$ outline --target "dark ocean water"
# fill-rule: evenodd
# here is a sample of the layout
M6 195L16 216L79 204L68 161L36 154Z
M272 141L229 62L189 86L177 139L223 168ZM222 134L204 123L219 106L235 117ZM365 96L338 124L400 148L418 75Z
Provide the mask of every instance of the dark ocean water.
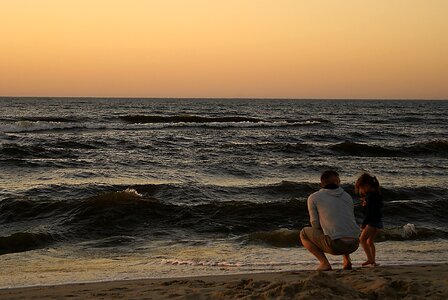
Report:
M309 223L305 200L309 194L317 190L320 173L327 169L335 169L340 173L346 190L353 195L353 183L363 171L371 172L379 178L385 198L384 218L385 228L380 240L389 241L422 240L427 241L448 239L448 101L321 101L204 99L83 99L1 98L0 103L0 254L12 253L39 248L72 246L83 248L122 249L131 252L148 243L165 242L223 240L240 245L258 244L268 247L298 247L297 230ZM405 237L400 229L409 222L416 225L418 233ZM360 207L356 206L357 218L362 219Z

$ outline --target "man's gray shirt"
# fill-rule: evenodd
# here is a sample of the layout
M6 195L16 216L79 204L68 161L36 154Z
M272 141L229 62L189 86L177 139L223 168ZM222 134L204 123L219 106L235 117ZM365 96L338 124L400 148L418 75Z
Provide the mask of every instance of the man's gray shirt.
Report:
M310 195L307 202L310 218L310 222L314 226L319 223L325 235L328 235L332 240L346 237L351 238L358 238L360 233L360 229L356 222L354 214L354 206L352 197L340 187L333 189L322 189Z

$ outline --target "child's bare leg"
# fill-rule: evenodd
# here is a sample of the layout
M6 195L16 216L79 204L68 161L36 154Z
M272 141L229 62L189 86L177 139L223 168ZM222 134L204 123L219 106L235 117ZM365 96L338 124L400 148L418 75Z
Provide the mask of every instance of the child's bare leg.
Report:
M376 265L376 249L374 243L375 237L377 236L378 230L377 228L373 227L372 226L373 231L371 236L368 238L367 243L370 249L370 251L372 258L371 263L374 265Z
M369 243L368 242L371 236L375 234L375 230L377 229L371 226L367 225L363 230L360 237L360 243L367 257L367 261L361 265L368 265L374 263L374 257Z

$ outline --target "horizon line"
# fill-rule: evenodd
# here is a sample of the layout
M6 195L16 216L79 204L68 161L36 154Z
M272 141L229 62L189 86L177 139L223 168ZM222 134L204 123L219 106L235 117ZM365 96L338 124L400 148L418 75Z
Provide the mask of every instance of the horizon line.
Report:
M124 97L118 96L4 96L0 95L0 99L11 98L20 98L27 99L25 98L50 99L144 99L151 100L164 99L195 100L284 100L307 101L322 101L329 100L342 101L346 100L373 101L379 100L382 101L448 101L448 98L304 98L282 97L154 97L122 96Z

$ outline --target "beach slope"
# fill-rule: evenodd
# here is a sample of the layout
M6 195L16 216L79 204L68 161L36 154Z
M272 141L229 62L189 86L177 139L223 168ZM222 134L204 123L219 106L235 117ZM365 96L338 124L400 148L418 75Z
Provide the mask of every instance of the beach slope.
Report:
M307 271L210 276L182 278L150 279L93 283L80 283L52 286L45 286L5 289L0 290L0 299L59 299L63 298L78 299L112 299L116 298L133 299L305 299L448 299L448 263L437 265L388 266L372 268L357 268L351 271L338 270L327 272Z

